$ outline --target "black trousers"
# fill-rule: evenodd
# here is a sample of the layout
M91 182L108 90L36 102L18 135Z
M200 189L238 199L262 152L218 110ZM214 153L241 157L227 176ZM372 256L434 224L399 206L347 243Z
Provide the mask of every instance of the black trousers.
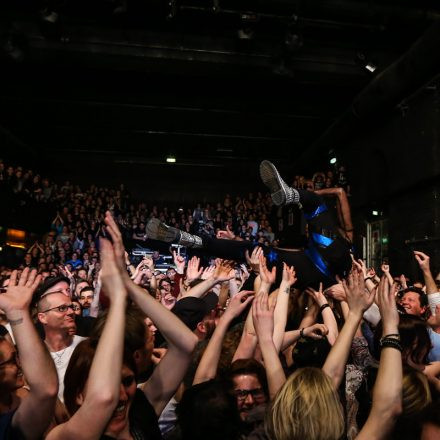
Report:
M308 220L309 234L316 233L333 240L331 244L325 247L313 243L309 244L317 249L327 267L327 274L321 270L307 253L307 249L298 251L283 250L269 246L262 246L269 267L277 266L277 281L280 281L282 276L283 262L296 268L298 281L296 285L299 288L304 288L309 286L317 288L321 281L326 287L335 283L335 275L345 277L351 267L350 243L342 237L339 233L336 221L330 211L325 209L324 199L313 192L302 190L298 190L300 194L300 202L305 215L311 217ZM246 250L250 254L258 244L253 242L219 239L203 236L203 253L221 258L239 261L245 261Z

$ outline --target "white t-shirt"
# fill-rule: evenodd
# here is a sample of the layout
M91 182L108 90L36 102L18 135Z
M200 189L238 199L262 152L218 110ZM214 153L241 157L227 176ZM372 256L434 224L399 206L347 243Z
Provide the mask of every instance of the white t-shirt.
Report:
M67 367L71 356L75 348L80 342L86 338L76 335L74 335L71 345L59 351L55 352L50 352L51 356L54 361L58 376L59 385L58 398L64 403L63 395L64 391L64 378Z

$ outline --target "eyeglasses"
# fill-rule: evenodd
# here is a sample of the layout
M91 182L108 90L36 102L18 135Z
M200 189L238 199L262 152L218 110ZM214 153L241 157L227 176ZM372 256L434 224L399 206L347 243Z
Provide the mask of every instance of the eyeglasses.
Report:
M77 311L81 310L80 306L76 304L64 304L59 306L58 306L42 311L42 313L45 313L49 311L56 310L61 313L64 313L68 311L68 309L72 309L73 311Z
M256 389L245 390L237 389L239 390L234 390L234 393L238 401L242 402L246 400L249 394L250 395L251 395L253 399L258 400L264 398L265 396L264 392L262 388L254 388Z

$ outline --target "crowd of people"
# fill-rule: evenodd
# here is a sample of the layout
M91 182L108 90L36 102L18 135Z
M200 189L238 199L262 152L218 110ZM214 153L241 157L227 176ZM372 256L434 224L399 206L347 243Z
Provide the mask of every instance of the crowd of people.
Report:
M262 181L269 187L269 194L257 194L192 209L148 209L144 203L133 204L125 188L114 190L91 187L85 192L67 183L59 188L48 180L47 191L38 195L43 203L56 202L59 211L50 223L50 231L30 248L19 268L2 268L0 303L0 438L121 439L286 439L432 439L440 437L440 276L432 272L429 256L421 252L413 253L423 275L423 283L394 276L386 263L375 270L351 255L352 227L346 211L346 191L326 185L333 176L317 173L311 181L297 177L293 186L286 185L271 162L264 161L261 168ZM299 205L307 224L308 243L302 250L280 249L270 221L278 206ZM173 264L166 271L158 270L162 256L157 252L134 263L126 243L139 243L149 248L160 242L177 245L170 249ZM335 194L341 209L340 226L336 226L322 196ZM192 258L181 255L181 245L194 253ZM339 184L349 190L346 178L338 175Z

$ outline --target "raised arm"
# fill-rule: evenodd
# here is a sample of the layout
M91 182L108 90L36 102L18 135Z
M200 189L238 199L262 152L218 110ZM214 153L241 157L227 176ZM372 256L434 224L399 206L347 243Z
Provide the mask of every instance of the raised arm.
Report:
M326 326L328 330L327 339L330 345L334 345L339 333L337 323L332 309L328 303L327 299L323 293L323 287L321 282L318 291L311 288L306 289L306 293L315 301L321 313L323 320L323 322Z
M429 295L438 292L438 289L430 269L430 257L422 252L418 251L414 251L414 255L416 259L423 274L426 287L426 293Z
M283 263L283 275L278 292L274 314L274 328L273 339L276 350L279 352L283 342L287 320L287 318L291 286L296 282L296 275L294 267L290 267Z
M167 353L155 369L152 375L144 385L142 389L151 404L154 408L157 415L159 415L176 391L183 378L190 363L192 353L197 343L197 338L181 320L149 295L145 295L145 290L133 283L125 270L123 258L124 249L120 232L110 213L107 211L105 220L108 231L112 238L118 258L120 271L130 298L154 323L168 343Z
M194 385L203 382L216 378L218 364L220 357L223 339L232 321L242 313L253 299L253 292L249 291L242 291L232 298L225 312L221 317L211 338L204 352L197 369L193 383Z
M255 329L257 334L259 346L261 351L264 362L268 384L270 398L272 399L285 382L286 378L273 340L274 320L274 312L277 301L272 301L271 306L269 303L268 293L264 291L254 299L252 307L252 315Z
M41 280L41 276L37 276L36 270L29 271L26 267L21 274L20 280L17 280L17 271L12 272L6 293L0 294L0 308L4 310L9 321L20 355L20 361L23 372L30 389L29 394L20 404L12 419L12 426L22 433L23 437L27 439L37 439L41 437L48 426L54 413L58 387L58 380L54 364L46 348L37 333L31 318L29 308L33 293Z
M390 272L390 267L388 264L384 263L381 265L381 269L383 273L386 277L389 283L390 287L393 286L394 282L394 280Z
M356 269L352 269L347 282L343 280L343 284L349 308L349 313L342 329L326 360L322 369L332 380L334 388L338 388L342 380L351 346L354 337L362 318L363 312L369 308L374 299L375 291L370 292L365 288L365 284L362 272Z
M241 339L233 358L233 361L240 359L247 359L253 357L257 343L257 339L251 311L248 314L244 327ZM258 252L259 265L260 277L259 275L260 281L258 284L258 290L255 290L257 297L264 292L268 293L271 286L275 281L276 275L276 268L274 267L271 272L267 270L265 259L262 252ZM266 268L263 273L261 273L262 267ZM257 283L253 284L257 286Z
M328 334L328 328L323 324L315 324L298 330L294 330L286 332L284 334L283 340L281 348L282 351L299 340L303 336L312 339L316 340L320 340Z
M232 266L231 262L218 259L216 263L215 269L209 272L209 277L187 291L182 294L182 298L190 296L201 298L218 283L232 279L235 277L235 272Z
M401 349L399 341L398 328L399 318L393 289L390 288L388 281L384 275L378 287L377 300L381 315L383 319L383 329L381 343L381 350L380 363L377 377L373 391L373 401L371 410L368 419L357 437L358 440L378 440L388 438L389 433L392 428L396 418L401 413L402 407L402 364Z
M88 377L86 390L82 396L84 400L81 406L66 423L56 426L47 436L48 440L58 439L69 440L100 438L117 405L120 395L120 386L124 340L125 313L127 293L118 267L116 263L115 253L109 240L101 239L100 243L102 267L101 275L103 287L110 301L110 306L104 329L98 343Z

